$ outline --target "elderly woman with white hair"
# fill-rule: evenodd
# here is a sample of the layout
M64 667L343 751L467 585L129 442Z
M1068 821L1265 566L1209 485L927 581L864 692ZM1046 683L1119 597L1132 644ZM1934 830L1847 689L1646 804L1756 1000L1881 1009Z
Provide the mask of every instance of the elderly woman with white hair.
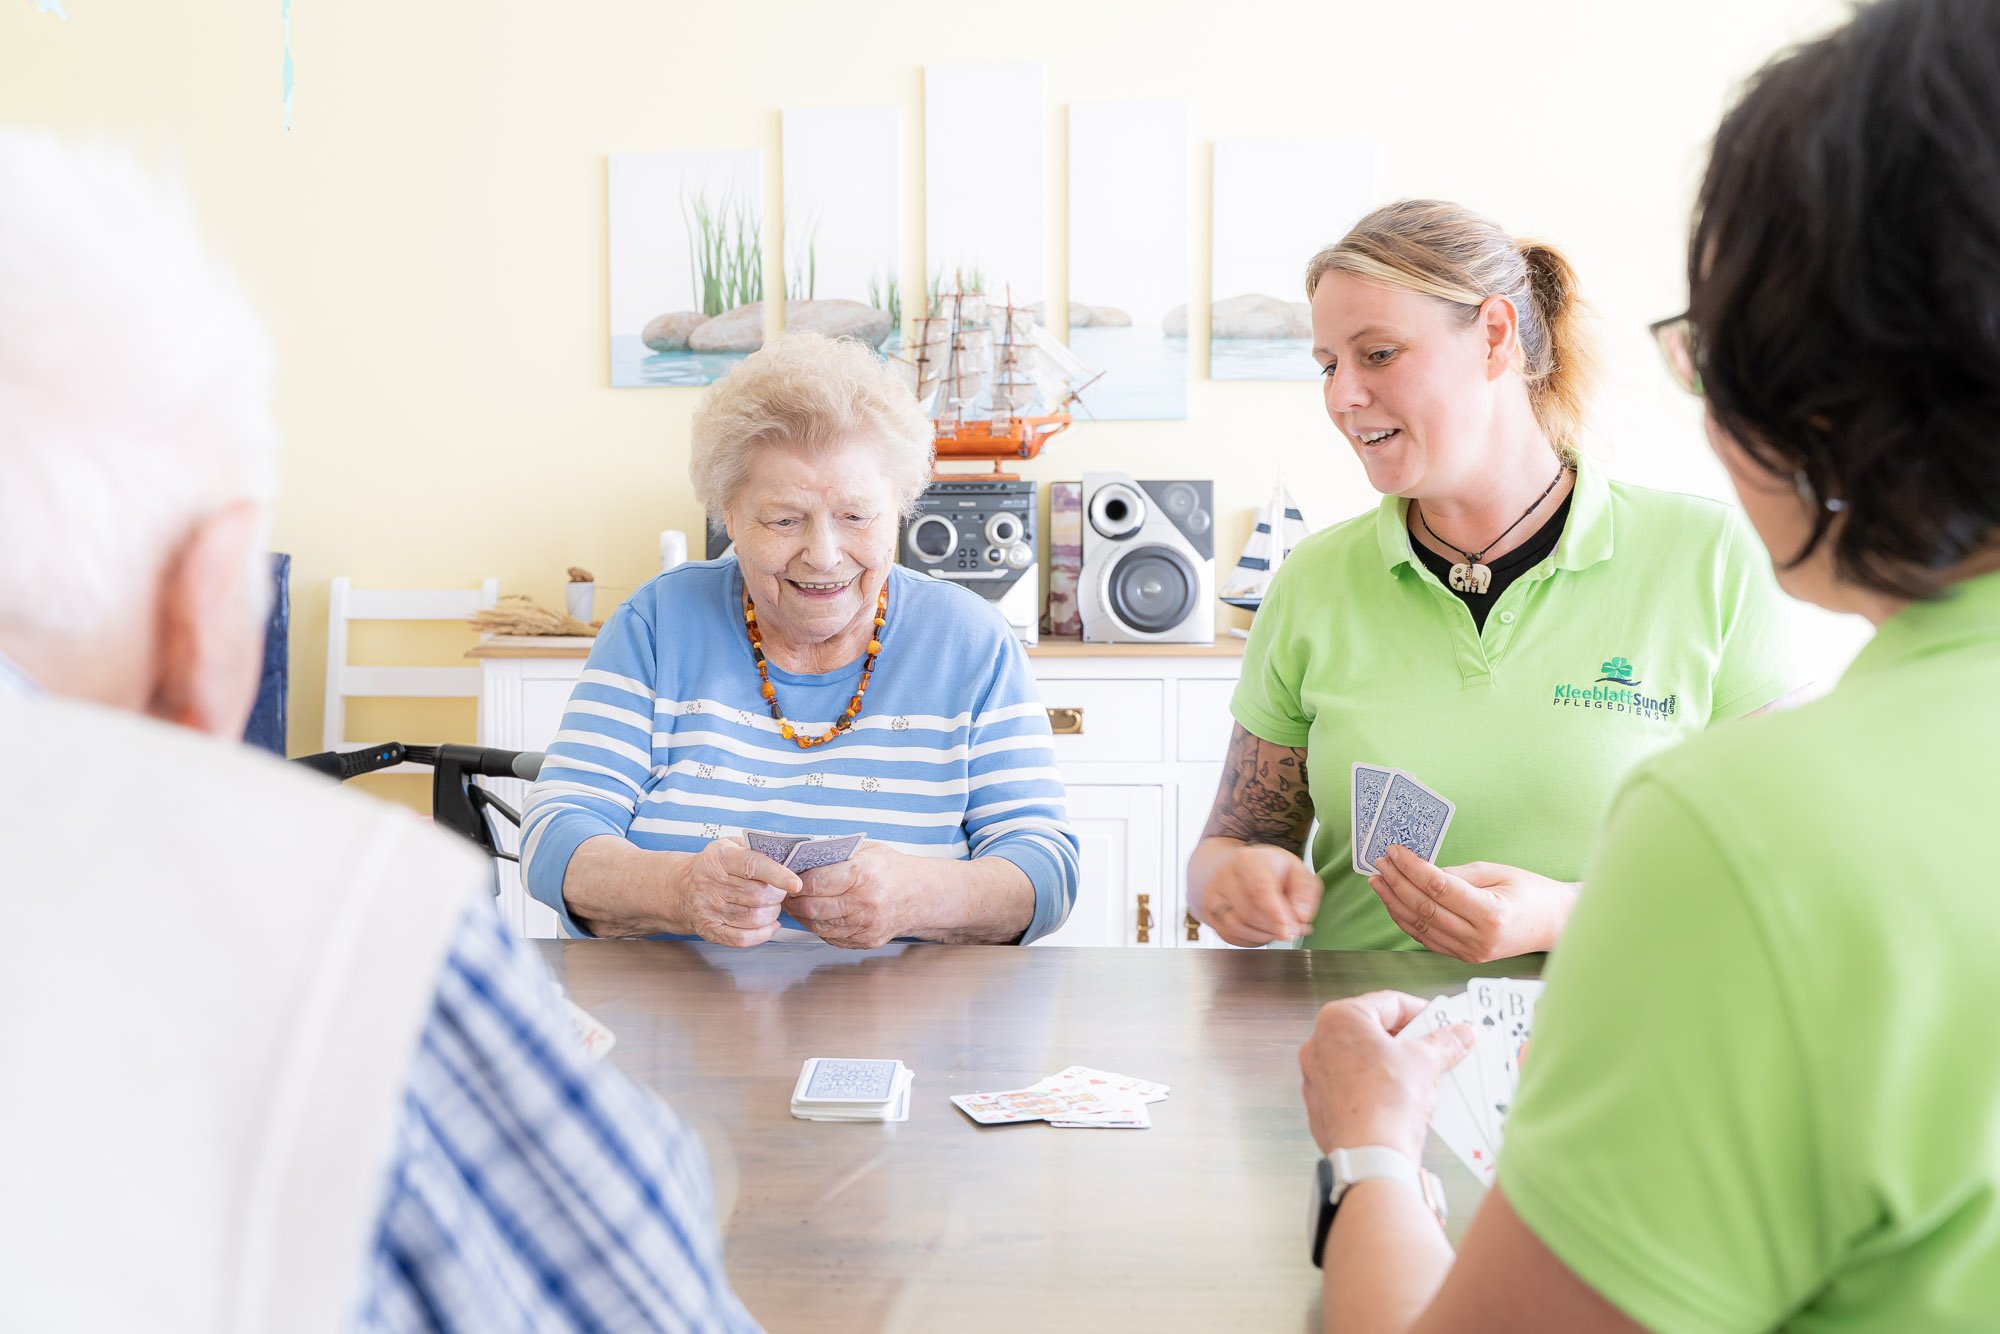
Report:
M681 566L646 584L605 623L525 811L522 862L527 887L576 935L696 937L731 946L753 946L800 927L837 946L868 949L896 939L1025 944L1060 927L1074 899L1079 863L1045 717L1022 650L992 607L973 593L895 565L898 525L930 478L932 425L874 355L859 343L800 332L771 342L715 385L694 420L690 474L699 500L728 526L736 557ZM814 836L865 835L848 860L797 874L742 841L743 830Z

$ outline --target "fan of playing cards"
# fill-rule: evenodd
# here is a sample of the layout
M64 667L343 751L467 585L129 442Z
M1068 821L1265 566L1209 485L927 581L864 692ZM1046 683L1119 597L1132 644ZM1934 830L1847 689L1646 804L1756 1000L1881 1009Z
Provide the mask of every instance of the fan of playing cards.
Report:
M1003 1124L1042 1120L1058 1128L1149 1128L1152 1122L1146 1104L1165 1100L1169 1086L1081 1066L1073 1065L1022 1090L954 1095L951 1101L978 1124Z
M752 850L768 857L795 873L799 873L846 861L860 844L864 836L857 834L818 838L808 836L770 833L746 828L744 832L747 844Z
M907 1122L913 1073L898 1060L866 1059L808 1058L804 1064L791 1100L791 1112L795 1118L818 1121L860 1121Z
M1436 997L1397 1037L1404 1041L1464 1023L1474 1028L1475 1049L1441 1079L1430 1127L1485 1185L1492 1186L1505 1121L1518 1086L1521 1062L1532 1035L1535 1009L1543 984L1533 979L1478 978L1470 981L1464 994Z
M1359 762L1352 764L1351 785L1353 823L1353 869L1360 875L1376 874L1375 862L1391 846L1400 845L1434 864L1455 810L1455 805L1404 771Z

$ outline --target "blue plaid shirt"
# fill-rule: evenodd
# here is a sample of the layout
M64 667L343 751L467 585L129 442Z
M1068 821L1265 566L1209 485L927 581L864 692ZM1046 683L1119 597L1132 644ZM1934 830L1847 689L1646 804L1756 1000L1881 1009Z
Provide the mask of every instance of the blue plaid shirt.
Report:
M696 1138L670 1110L609 1065L588 1060L545 968L481 901L467 912L442 970L433 1011L419 1042L404 1100L387 1194L357 1326L369 1330L757 1330L724 1276L706 1161Z

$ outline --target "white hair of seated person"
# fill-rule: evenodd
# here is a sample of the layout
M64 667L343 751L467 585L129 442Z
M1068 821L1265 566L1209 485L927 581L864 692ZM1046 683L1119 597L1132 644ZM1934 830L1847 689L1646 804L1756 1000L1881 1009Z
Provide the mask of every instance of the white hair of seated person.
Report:
M275 484L277 434L271 410L273 356L243 288L203 245L185 191L164 183L130 151L103 143L69 144L39 132L0 130L0 650L45 673L44 685L198 724L215 709L111 695L152 688L141 662L115 680L107 651L178 656L181 671L228 674L233 697L248 666L236 660L241 619L260 627L268 589L263 518ZM197 609L182 594L197 574L203 580ZM181 694L187 682L160 687Z
M692 421L689 473L696 495L712 520L720 520L736 497L756 448L773 444L811 451L860 442L877 449L899 513L909 514L932 476L934 428L911 392L872 349L856 340L803 331L779 335L734 368L710 389Z

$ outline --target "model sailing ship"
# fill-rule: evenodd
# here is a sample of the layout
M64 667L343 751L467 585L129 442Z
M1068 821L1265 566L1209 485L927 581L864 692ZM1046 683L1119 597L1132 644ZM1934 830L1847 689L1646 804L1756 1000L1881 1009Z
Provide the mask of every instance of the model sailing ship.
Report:
M1310 533L1301 513L1280 480L1231 574L1218 594L1219 599L1230 606L1254 613L1259 607L1279 566ZM1232 634L1243 635L1241 630L1232 630Z
M1012 305L1010 299L994 305L977 292L944 292L929 313L913 322L911 339L892 361L935 424L936 460L992 460L995 478L1010 478L1000 469L1004 460L1036 458L1046 441L1070 425L1073 419L1066 410L1103 373L1090 371L1069 349L1040 327L1029 309Z

